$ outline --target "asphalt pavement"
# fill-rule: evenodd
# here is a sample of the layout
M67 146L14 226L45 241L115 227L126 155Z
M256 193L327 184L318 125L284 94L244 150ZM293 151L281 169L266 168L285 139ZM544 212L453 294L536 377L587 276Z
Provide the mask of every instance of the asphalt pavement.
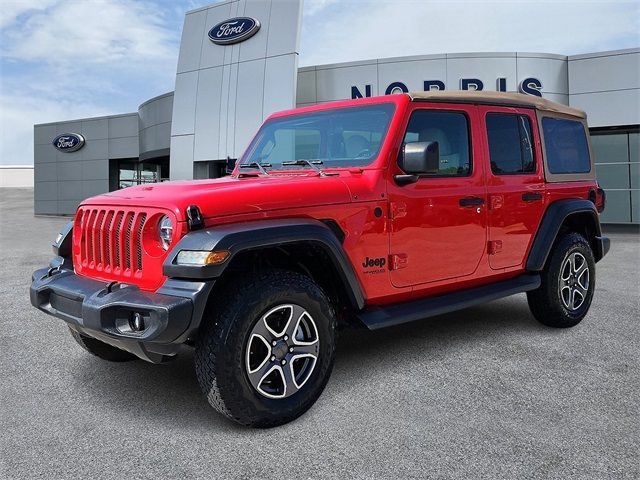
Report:
M269 430L252 430L235 425L212 411L198 389L193 366L193 353L187 348L172 364L153 365L140 361L117 364L107 363L83 351L70 336L63 322L31 308L28 291L32 271L47 264L52 255L50 245L65 219L33 216L32 190L0 189L0 478L178 478L395 478L481 478L634 479L639 477L640 427L640 235L632 233L612 233L612 251L597 267L597 289L590 313L579 326L562 331L538 325L529 311L523 294L463 311L376 332L349 329L340 335L335 368L324 394L308 413L289 425Z

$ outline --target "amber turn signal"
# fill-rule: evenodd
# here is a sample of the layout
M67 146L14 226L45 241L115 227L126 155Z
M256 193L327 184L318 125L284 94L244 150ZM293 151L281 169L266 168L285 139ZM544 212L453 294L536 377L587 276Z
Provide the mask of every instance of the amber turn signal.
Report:
M226 250L216 251L199 251L181 250L176 257L176 263L179 265L196 265L201 266L218 264L222 263L230 256L230 252Z

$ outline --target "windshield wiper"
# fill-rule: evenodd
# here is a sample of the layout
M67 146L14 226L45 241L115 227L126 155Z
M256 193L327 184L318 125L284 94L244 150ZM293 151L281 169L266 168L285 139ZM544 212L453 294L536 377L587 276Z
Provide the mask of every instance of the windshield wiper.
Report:
M272 167L272 163L262 162L250 162L248 163L239 165L240 170L241 169L246 168L258 168L262 174L267 175L269 175L265 167L269 168Z
M327 175L316 165L322 165L323 161L318 159L314 160L304 159L300 159L292 161L283 161L282 164L284 166L304 166L308 165L317 172L321 177Z

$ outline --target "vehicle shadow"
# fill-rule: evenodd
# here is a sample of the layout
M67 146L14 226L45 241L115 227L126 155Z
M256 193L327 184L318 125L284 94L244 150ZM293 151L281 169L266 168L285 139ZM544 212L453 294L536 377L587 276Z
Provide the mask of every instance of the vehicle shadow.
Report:
M369 382L369 375L380 374L379 368L396 368L395 359L402 358L409 369L412 362L428 364L431 359L453 355L470 342L482 341L491 337L539 332L545 328L537 323L530 313L524 296L519 296L412 323L370 332L364 328L348 328L339 332L335 365L328 390L332 396L339 395ZM181 423L185 428L212 427L237 431L239 427L216 413L208 404L198 385L193 365L193 349L186 347L173 362L155 366L142 361L114 364L83 355L74 367L78 372L74 387L85 391L94 401L103 403L96 408L114 409L121 414L128 411L131 415L147 417L155 422ZM365 367L372 364L377 365L375 370Z

